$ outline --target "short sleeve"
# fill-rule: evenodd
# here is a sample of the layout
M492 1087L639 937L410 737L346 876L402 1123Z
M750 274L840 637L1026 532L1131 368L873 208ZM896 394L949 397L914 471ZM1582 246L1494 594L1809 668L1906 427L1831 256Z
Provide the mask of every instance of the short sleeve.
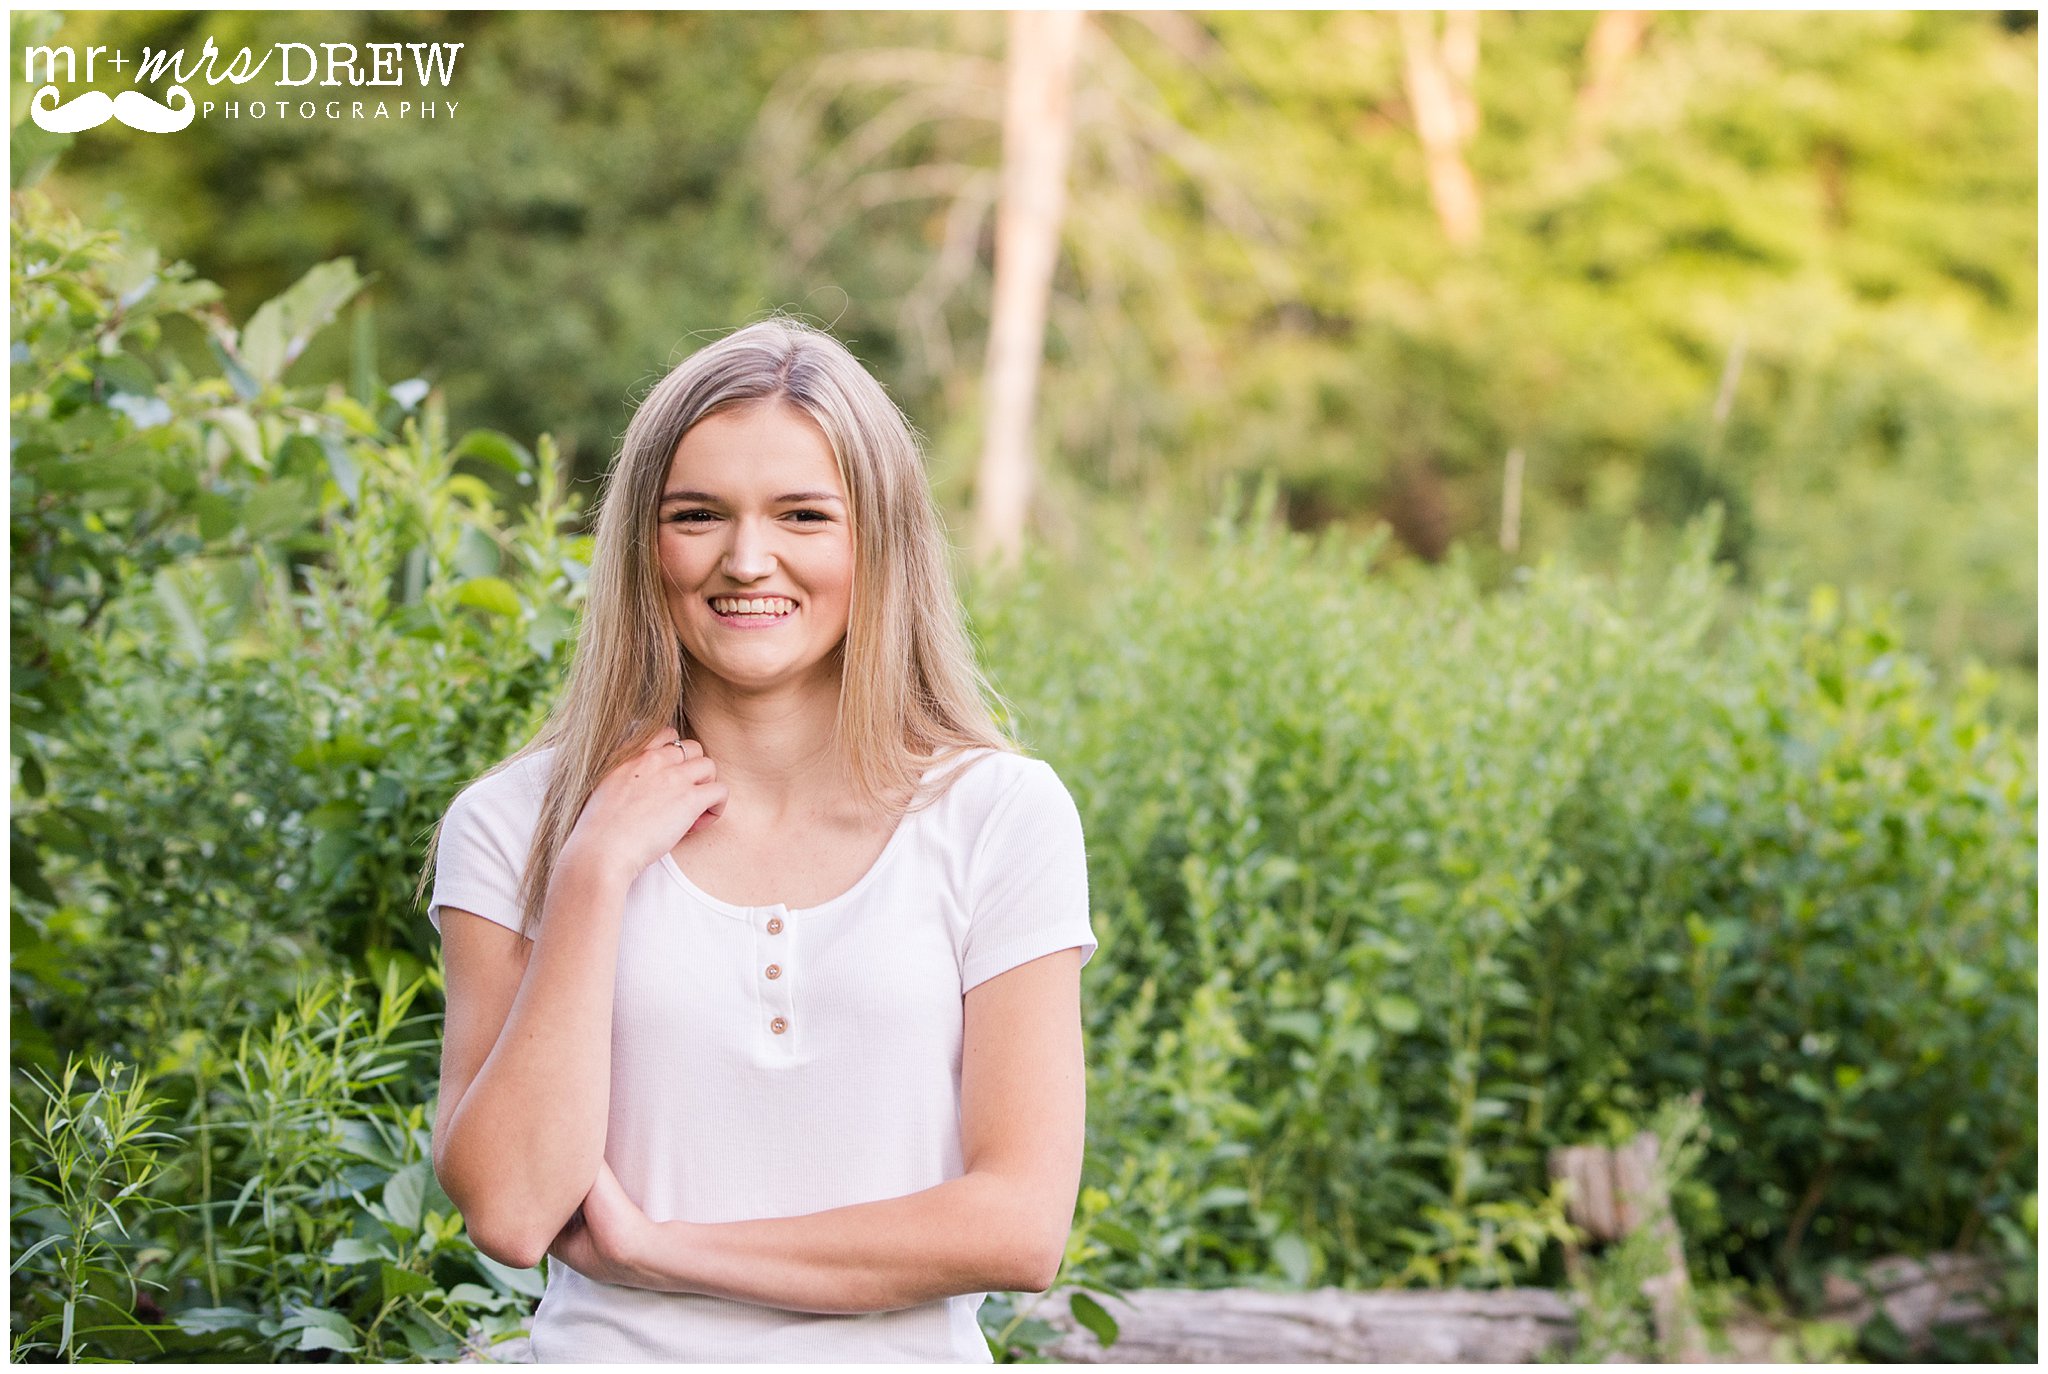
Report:
M447 906L467 911L516 931L523 927L523 915L518 892L536 818L511 815L504 775L495 775L467 788L451 805L443 820L435 858L435 876L427 915L436 932L441 930L440 908Z
M1056 772L1044 760L1026 759L1023 776L997 804L984 827L969 864L970 909L962 956L962 992L1003 972L1057 950L1080 946L1084 966L1098 945L1092 932L1084 835L1078 809Z

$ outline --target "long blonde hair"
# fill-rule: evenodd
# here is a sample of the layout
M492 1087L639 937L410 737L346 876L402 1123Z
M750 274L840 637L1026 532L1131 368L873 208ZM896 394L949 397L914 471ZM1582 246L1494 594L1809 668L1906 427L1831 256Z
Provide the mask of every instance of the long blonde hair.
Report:
M601 497L585 605L571 671L554 709L534 739L479 777L488 777L543 749L556 750L520 893L525 932L536 931L557 856L599 781L667 723L688 736L689 694L683 649L662 597L657 556L657 511L674 452L692 426L720 411L780 400L813 419L830 442L849 500L856 565L834 737L861 809L898 820L937 801L952 771L921 790L922 773L944 759L982 748L1021 752L1000 730L990 708L1001 700L976 663L947 560L948 545L917 440L898 407L846 347L828 333L787 318L775 317L746 326L698 351L660 380L635 410ZM441 837L438 823L429 845L429 872Z

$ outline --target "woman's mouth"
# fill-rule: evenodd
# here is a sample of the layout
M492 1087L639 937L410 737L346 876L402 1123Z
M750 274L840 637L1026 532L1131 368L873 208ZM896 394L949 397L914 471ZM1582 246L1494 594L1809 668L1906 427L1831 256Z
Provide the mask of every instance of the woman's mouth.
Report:
M783 623L792 618L798 605L789 598L771 597L767 598L712 598L709 603L716 619L723 625L737 629L765 628Z

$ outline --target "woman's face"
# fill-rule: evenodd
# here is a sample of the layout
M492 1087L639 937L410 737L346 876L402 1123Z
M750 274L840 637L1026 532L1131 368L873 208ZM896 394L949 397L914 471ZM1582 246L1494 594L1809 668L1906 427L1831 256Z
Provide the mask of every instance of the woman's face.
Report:
M847 495L829 441L809 417L778 399L715 414L690 428L674 452L658 511L658 557L670 616L691 660L739 691L755 691L805 679L828 661L848 630L855 562ZM773 601L772 614L748 614L748 605L728 606L727 598Z

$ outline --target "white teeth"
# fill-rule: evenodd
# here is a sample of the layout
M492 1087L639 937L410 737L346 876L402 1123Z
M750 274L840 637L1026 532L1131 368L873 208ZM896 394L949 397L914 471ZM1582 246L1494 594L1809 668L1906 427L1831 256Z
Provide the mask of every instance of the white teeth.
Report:
M713 608L721 614L733 615L742 614L754 614L777 615L793 611L795 603L784 598L746 599L719 598L711 601Z

